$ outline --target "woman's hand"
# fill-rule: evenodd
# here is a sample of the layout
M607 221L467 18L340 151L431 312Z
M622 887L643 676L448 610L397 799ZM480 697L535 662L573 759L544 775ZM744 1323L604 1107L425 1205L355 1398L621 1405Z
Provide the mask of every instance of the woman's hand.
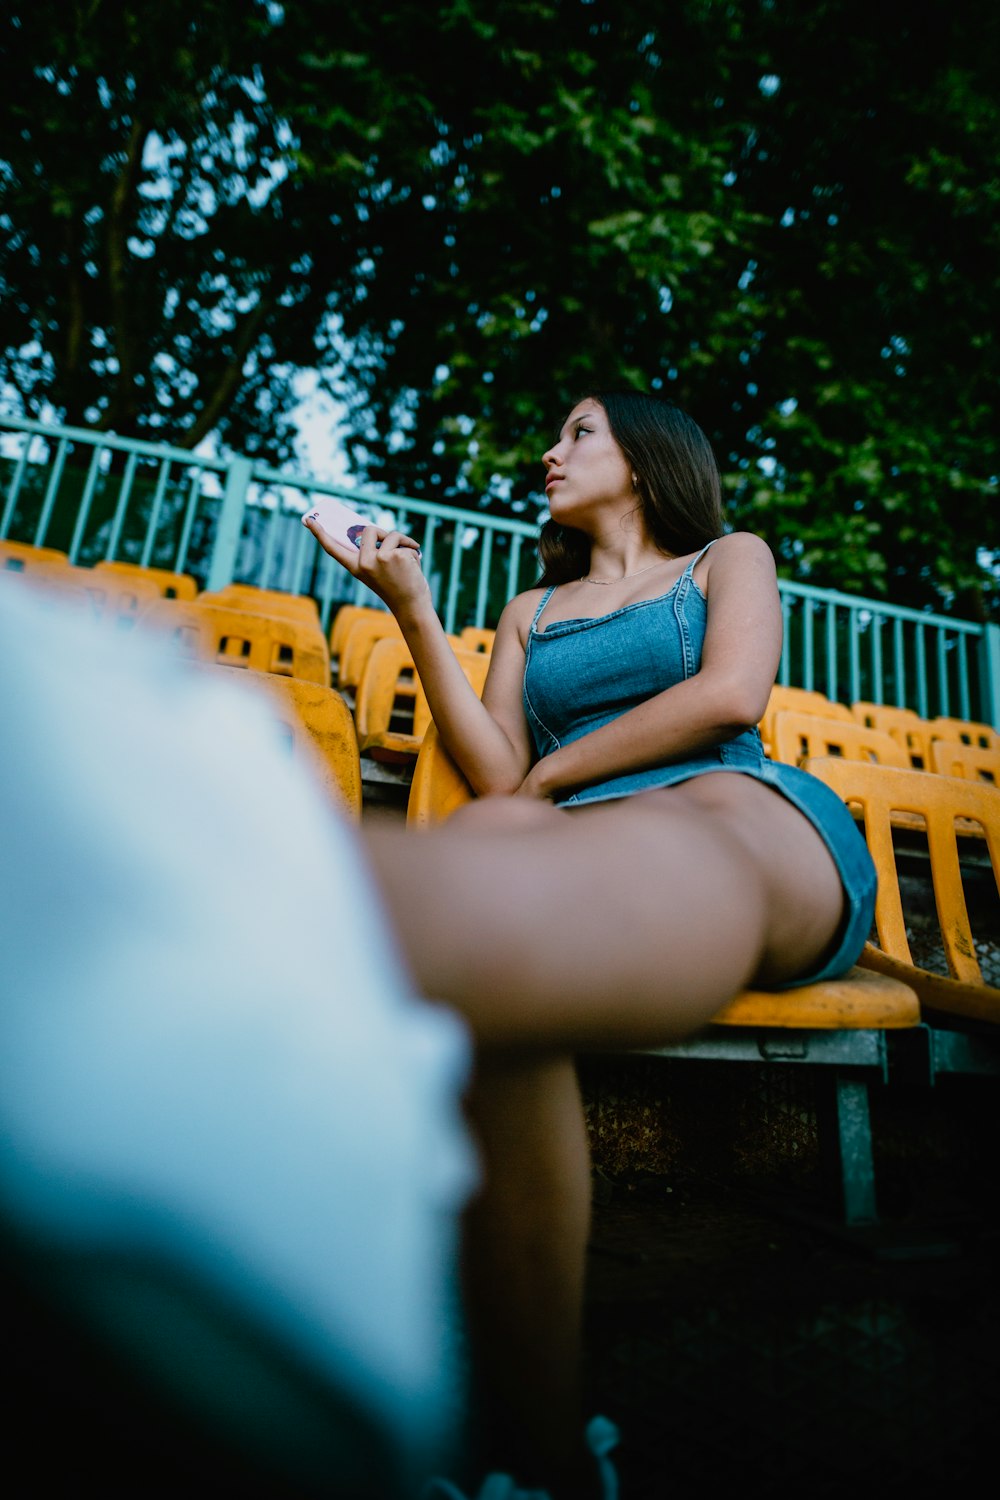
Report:
M414 539L399 532L374 525L364 527L358 547L340 542L329 535L317 520L307 519L304 523L327 553L381 598L394 615L432 603L429 586L421 568L419 544Z

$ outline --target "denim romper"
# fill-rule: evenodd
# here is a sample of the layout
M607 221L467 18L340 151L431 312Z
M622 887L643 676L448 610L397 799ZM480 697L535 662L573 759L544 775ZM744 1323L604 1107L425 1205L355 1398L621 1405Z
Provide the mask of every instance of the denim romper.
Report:
M708 546L693 558L678 581L662 596L629 604L597 618L567 618L539 631L538 622L555 589L546 589L534 616L527 641L523 693L524 707L538 759L590 732L699 671L707 621L707 602L692 573ZM877 876L866 844L843 800L820 780L801 769L766 759L756 726L690 758L611 777L557 799L565 807L615 799L677 784L703 774L727 771L750 775L775 789L795 805L820 833L836 863L845 892L845 912L838 934L818 969L781 989L837 976L854 964L871 929Z

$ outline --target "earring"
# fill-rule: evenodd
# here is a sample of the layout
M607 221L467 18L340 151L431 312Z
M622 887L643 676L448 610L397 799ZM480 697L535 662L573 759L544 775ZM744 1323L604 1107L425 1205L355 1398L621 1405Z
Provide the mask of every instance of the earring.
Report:
M633 471L631 476L633 489L636 489L638 486L638 478L637 474Z

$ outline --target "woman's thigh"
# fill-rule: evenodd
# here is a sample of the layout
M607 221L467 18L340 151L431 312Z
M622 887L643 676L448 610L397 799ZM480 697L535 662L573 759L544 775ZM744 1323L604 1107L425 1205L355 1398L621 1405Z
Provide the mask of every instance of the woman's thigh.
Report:
M473 799L461 805L448 816L447 825L451 832L462 831L474 833L503 832L521 833L558 826L562 814L551 802L516 796L493 795Z
M719 840L746 856L767 905L764 949L753 982L779 985L810 971L832 942L843 915L844 891L833 857L813 824L781 793L749 776L721 771L627 799L562 808L519 797L490 797L470 802L448 820L452 828L474 833L489 832L523 834L556 830L567 817L587 827L595 817L613 838L615 825L625 828L638 816L664 822L664 853L678 847L677 815L689 814L681 846L688 862L699 859L699 832L706 849L711 845L716 858ZM646 876L653 877L655 868L648 860L641 866ZM724 923L727 911L721 905L715 915Z
M819 832L804 814L776 790L748 776L728 771L699 776L676 786L644 794L642 800L653 816L658 802L665 812L680 802L698 811L699 816L724 826L728 835L737 841L752 864L766 900L766 941L755 982L767 985L784 983L810 971L831 943L843 918L845 893L834 859Z
M657 802L634 798L571 811L540 804L470 811L429 830L388 839L369 834L370 847L405 952L424 992L463 1011L480 1043L492 1048L538 1047L577 1051L617 1044L639 1046L687 1034L708 1019L756 974L765 940L765 904L752 861L719 817L707 817L683 797Z

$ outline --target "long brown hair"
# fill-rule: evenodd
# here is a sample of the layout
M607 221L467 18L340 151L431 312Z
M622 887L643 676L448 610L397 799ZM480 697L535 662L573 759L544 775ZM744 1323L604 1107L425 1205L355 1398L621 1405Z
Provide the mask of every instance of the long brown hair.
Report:
M702 429L680 406L667 399L633 391L592 392L582 398L596 401L605 412L612 435L635 474L638 503L654 543L665 552L679 557L695 551L722 534L724 528L720 474L714 453ZM542 527L538 547L542 571L536 587L573 581L583 576L589 568L590 540L582 531L548 520Z

